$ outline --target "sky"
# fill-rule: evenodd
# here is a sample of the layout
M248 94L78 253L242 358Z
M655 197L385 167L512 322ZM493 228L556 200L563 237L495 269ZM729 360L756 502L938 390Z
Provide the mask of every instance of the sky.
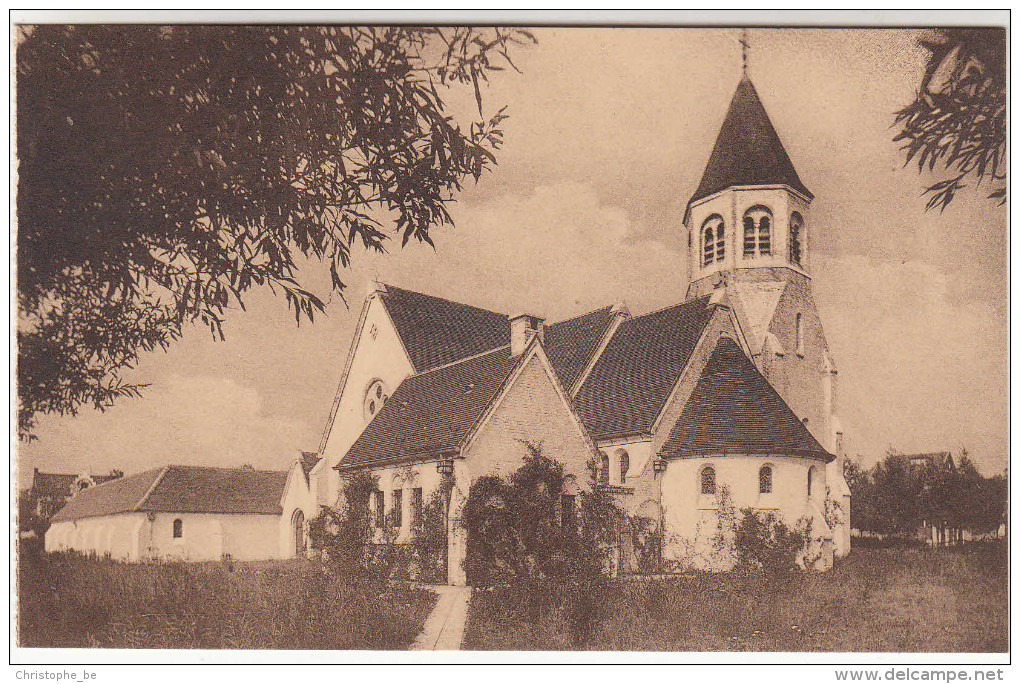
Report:
M347 279L349 308L330 292L325 268L312 262L301 270L302 283L330 301L326 315L297 327L283 299L258 290L224 323L226 342L214 341L206 329L193 328L168 352L148 353L126 379L150 384L141 399L125 400L103 413L87 410L74 417L42 416L37 441L18 446L21 486L33 468L63 472L139 471L168 463L287 468L300 450L317 450L368 283L373 279L507 313L525 311L555 321L622 300L636 315L682 301L686 290L682 213L698 183L740 73L739 29L542 28L535 31L538 43L514 59L523 73L501 72L485 93L487 114L509 105L499 166L459 194L451 210L456 226L433 230L434 246L393 243L385 256L356 252ZM914 30L750 29L749 74L801 178L813 193L811 272L816 303L839 374L839 408L847 452L870 466L891 447L903 452L966 449L986 476L1003 470L1008 457L1007 212L986 199L983 188L963 190L943 214L924 211L923 189L938 179L904 167L892 127L894 112L912 100L926 60ZM451 110L470 118L474 100L469 91L450 93Z

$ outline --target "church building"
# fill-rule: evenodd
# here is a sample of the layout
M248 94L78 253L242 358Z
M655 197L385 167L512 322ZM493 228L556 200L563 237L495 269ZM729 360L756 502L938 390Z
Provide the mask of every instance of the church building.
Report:
M687 244L687 292L682 302L638 316L616 303L551 324L533 312L499 313L378 282L369 288L309 483L318 506L337 506L344 477L359 470L373 473L379 484L370 507L378 526L391 525L397 543L409 540L424 503L447 477L452 487L449 506L449 582L463 585L464 540L457 521L472 481L483 475L512 473L522 462L529 443L564 464L569 479L563 507L572 506L576 488L587 486L589 460L599 464L598 480L628 513L662 531L663 557L675 568L726 569L734 559L711 542L725 511L746 508L772 513L790 525L809 524L811 543L801 563L822 570L849 551L849 490L842 474L841 429L837 416L837 375L811 291L811 193L797 173L746 73L738 85L700 182L682 218Z

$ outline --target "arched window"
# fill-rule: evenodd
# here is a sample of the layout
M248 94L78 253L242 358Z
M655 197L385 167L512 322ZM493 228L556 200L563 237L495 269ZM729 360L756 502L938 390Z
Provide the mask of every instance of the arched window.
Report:
M610 465L609 456L605 452L601 452L601 461L598 476L599 484L609 484Z
M812 498L815 489L817 489L815 481L817 478L817 474L818 470L816 466L811 466L808 471L807 484L807 496Z
M771 212L765 207L760 205L748 209L743 218L744 237L743 244L743 256L748 259L757 256L769 256L771 252Z
M773 475L772 466L766 465L761 467L759 473L759 494L767 494L772 492L773 482Z
M803 219L798 212L793 212L790 219L789 238L789 259L791 263L800 266L802 257L802 241Z
M172 537L175 539L181 539L183 536L183 523L181 519L175 519L172 524Z
M802 357L804 354L804 338L803 319L801 313L797 313L795 318L796 332L796 353Z
M364 402L364 411L366 419L370 421L378 412L388 398L388 393L385 384L380 380L375 380L370 385L366 391Z
M714 468L710 466L706 466L701 471L701 494L706 495L714 495L716 492L716 474Z
M620 482L621 486L626 483L627 475L630 466L629 455L627 451L621 450L619 454Z
M725 227L721 216L712 214L702 225L702 265L707 266L713 263L722 261L725 256Z

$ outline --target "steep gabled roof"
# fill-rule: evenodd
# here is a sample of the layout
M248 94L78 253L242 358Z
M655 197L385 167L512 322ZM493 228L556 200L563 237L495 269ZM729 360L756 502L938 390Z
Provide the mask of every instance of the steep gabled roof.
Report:
M556 372L564 388L569 388L588 365L614 318L613 307L607 306L600 309L548 326L545 331L544 344L548 357Z
M732 339L721 337L669 437L660 451L663 455L688 456L710 454L738 453L812 456L830 461L834 458L818 442Z
M281 500L287 477L287 472L191 466L166 466L127 477L115 479L85 490L75 497L53 517L53 522L140 511L177 513L282 514Z
M511 358L508 346L497 349L407 378L397 388L341 460L338 467L342 469L371 463L428 456L456 449L493 400L518 360Z
M405 347L416 372L421 372L509 344L509 321L507 316L480 308L392 286L386 285L380 296Z
M589 433L596 439L649 432L675 386L712 314L713 308L709 305L710 295L631 319L620 324L575 397L576 408Z
M321 459L317 452L301 451L300 463L306 481L309 481L310 472Z
M751 82L745 74L735 91L699 186L689 201L688 206L701 199L732 186L761 185L786 185L810 198L814 197L800 179Z

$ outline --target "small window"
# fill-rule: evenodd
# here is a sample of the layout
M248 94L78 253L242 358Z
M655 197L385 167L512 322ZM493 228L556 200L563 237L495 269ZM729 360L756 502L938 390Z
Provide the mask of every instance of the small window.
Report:
M398 528L402 527L402 511L403 489L397 489L392 491L392 526Z
M172 524L172 537L175 539L181 539L183 536L183 523L181 519L175 519Z
M795 321L796 329L796 353L801 356L804 356L804 337L803 318L801 313L797 313Z
M380 380L376 380L370 384L366 391L364 407L365 418L370 421L381 409L387 398L387 391L384 383Z
M377 490L374 492L375 516L374 514L376 527L383 527L385 518L385 511L384 492Z
M598 476L598 480L600 484L609 484L610 466L609 455L602 451L601 456L601 461Z
M772 492L773 480L773 472L771 466L766 465L761 468L759 472L759 494L767 494Z
M576 518L575 495L563 494L561 497L561 520L563 528L567 529L576 530L577 525Z
M817 469L816 465L809 468L807 480L807 496L811 497L815 488L815 481L817 477Z
M802 242L803 220L799 213L793 212L790 219L789 246L789 259L791 263L800 266L802 257Z
M423 491L421 487L412 488L411 499L411 522L413 527L417 528L421 526L423 521Z
M627 479L627 475L630 466L629 455L625 450L622 450L619 455L620 461L620 485L625 484Z
M709 465L701 470L701 494L706 495L714 495L716 492L716 474L714 468Z

